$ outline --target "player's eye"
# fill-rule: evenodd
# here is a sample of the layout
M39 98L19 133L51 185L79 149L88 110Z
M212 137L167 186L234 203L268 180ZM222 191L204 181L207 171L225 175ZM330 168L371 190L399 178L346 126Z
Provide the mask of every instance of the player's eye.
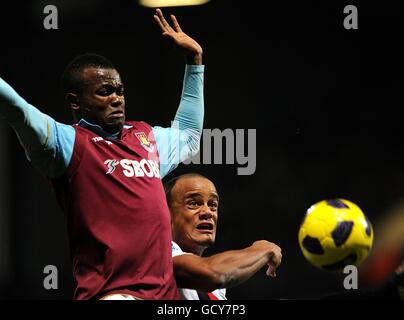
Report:
M199 205L197 201L193 200L188 202L187 201L187 205L190 207L198 207Z
M116 92L117 95L122 96L124 95L124 89L125 88L121 87L117 89Z
M209 207L213 210L216 211L218 207L218 202L214 201L214 202L209 203Z
M113 86L105 85L97 91L97 94L101 96L108 96L112 94L116 91L114 87ZM120 87L117 91L121 89ZM119 96L118 92L117 93Z
M103 96L107 96L111 94L112 92L113 91L107 88L103 88L97 91L97 93L98 95Z

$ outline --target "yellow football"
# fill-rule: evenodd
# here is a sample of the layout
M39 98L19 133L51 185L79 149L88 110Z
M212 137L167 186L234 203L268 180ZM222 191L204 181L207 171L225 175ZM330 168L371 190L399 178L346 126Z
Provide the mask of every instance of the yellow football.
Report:
M347 265L353 265L358 266L366 259L372 247L374 234L372 226L369 220L358 206L352 202L344 199L332 199L321 201L313 205L308 209L299 229L298 236L299 244L305 258L313 265L323 270L332 271L340 271Z

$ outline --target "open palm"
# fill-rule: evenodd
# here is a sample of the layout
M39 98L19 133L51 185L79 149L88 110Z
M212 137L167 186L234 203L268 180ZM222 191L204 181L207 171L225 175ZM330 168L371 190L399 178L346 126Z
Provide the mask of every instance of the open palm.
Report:
M161 10L157 9L155 14L154 19L159 26L162 32L162 35L170 39L174 45L180 49L184 54L188 62L192 64L202 64L202 55L203 51L201 46L193 39L185 33L182 30L175 16L173 15L170 16L172 21L173 27L166 21Z

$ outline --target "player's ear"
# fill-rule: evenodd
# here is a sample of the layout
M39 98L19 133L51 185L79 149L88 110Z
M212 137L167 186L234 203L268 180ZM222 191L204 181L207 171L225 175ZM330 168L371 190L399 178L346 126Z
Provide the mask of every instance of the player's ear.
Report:
M77 94L73 93L67 93L65 96L65 101L68 106L73 110L71 111L75 111L77 112L80 108L78 103L78 99Z

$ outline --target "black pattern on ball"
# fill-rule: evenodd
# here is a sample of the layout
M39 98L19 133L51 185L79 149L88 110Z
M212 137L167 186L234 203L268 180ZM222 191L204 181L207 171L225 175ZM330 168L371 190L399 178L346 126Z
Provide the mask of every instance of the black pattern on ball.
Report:
M339 247L344 244L347 240L351 233L353 228L354 222L350 221L341 221L343 222L338 222L337 225L331 234L333 239L336 246L337 247Z
M349 206L341 200L339 199L330 199L332 200L327 200L327 204L335 208L347 208L348 210Z
M309 237L311 236L306 236L303 241L302 244L305 249L309 252L313 254L324 254L324 251L321 245L319 240L317 238Z

